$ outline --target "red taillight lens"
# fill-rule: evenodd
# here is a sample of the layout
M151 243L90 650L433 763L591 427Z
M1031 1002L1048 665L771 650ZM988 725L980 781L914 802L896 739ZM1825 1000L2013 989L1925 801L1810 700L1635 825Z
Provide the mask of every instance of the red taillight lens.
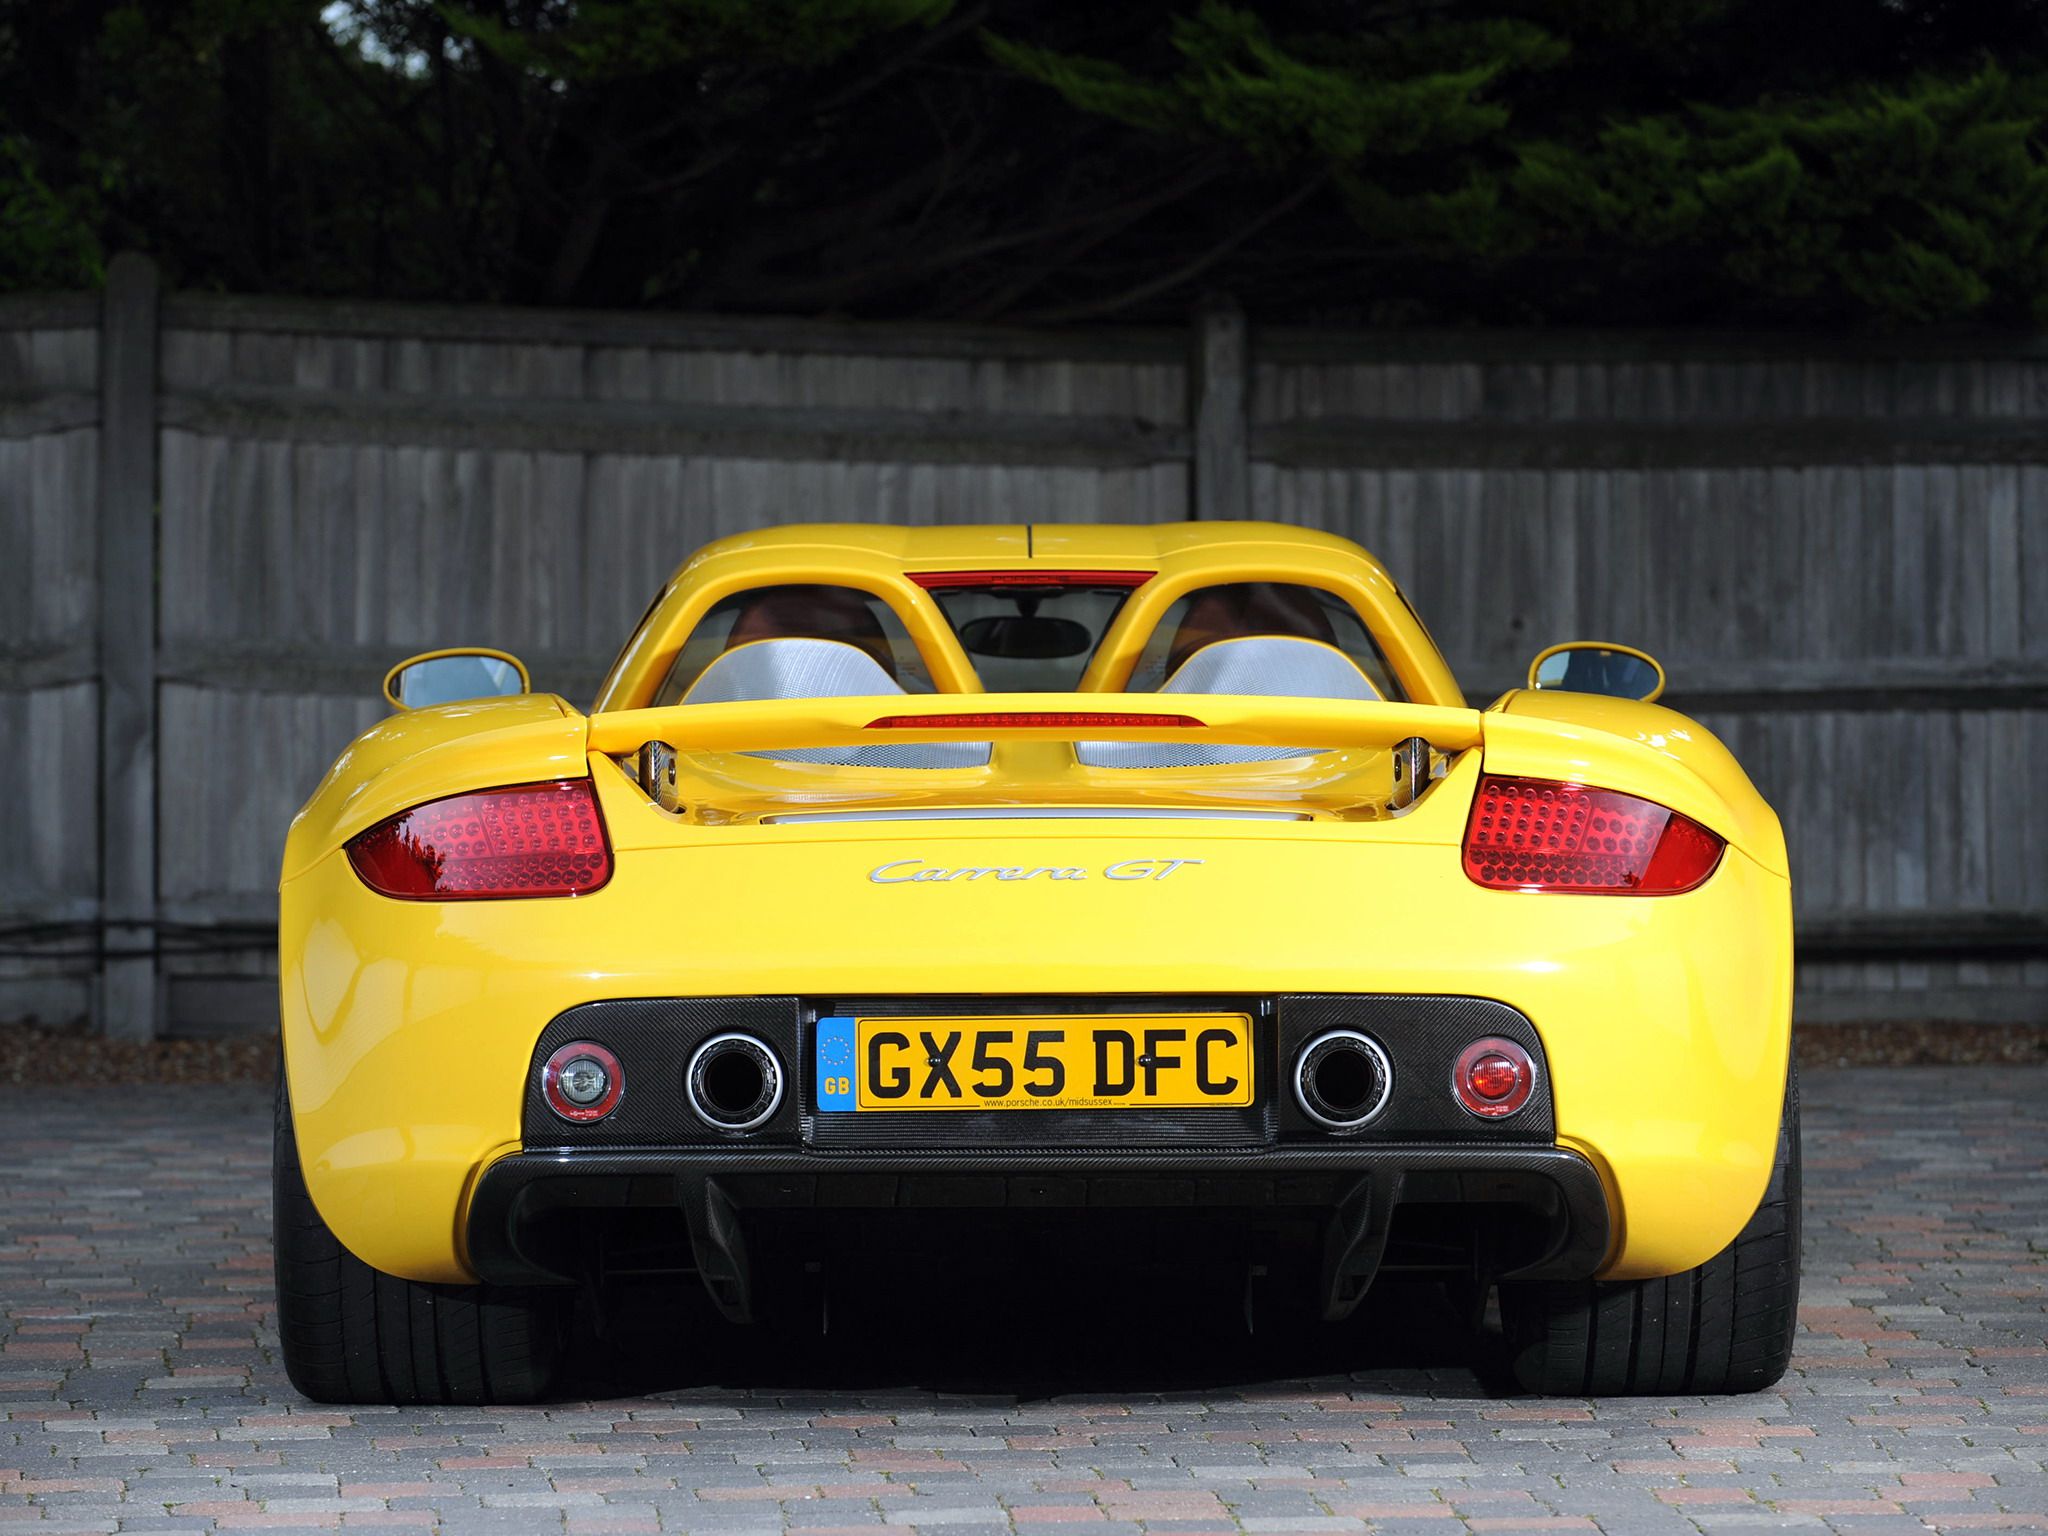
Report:
M1568 783L1487 775L1481 778L1465 834L1462 859L1470 879L1490 888L1591 893L1672 894L1695 888L1714 871L1725 845L1721 838L1675 811L1635 796Z
M1475 1095L1488 1103L1497 1103L1509 1099L1519 1088L1522 1078L1520 1070L1515 1063L1502 1055L1490 1054L1481 1057L1468 1071L1467 1082Z
M1465 1111L1484 1119L1499 1119L1513 1115L1525 1107L1532 1096L1535 1084L1535 1066L1528 1052L1515 1041L1495 1037L1475 1041L1462 1052L1454 1065L1452 1081L1453 1093Z
M444 899L572 896L597 890L611 877L611 854L591 781L571 780L485 790L429 802L390 818L349 840L346 851L357 876L378 893L402 899Z

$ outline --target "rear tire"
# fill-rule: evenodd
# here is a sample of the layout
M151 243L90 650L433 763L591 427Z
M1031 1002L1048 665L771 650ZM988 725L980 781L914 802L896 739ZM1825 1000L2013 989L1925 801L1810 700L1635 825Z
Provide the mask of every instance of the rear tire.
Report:
M1773 1174L1760 1205L1732 1244L1697 1268L1673 1276L1621 1282L1501 1283L1501 1310L1517 1380L1526 1391L1567 1396L1733 1394L1760 1391L1781 1379L1791 1358L1800 1275L1801 1182L1797 1070L1789 1069Z
M274 1258L283 1364L293 1386L311 1400L341 1404L465 1404L530 1402L546 1395L558 1371L569 1290L441 1285L409 1281L375 1270L341 1246L314 1206L303 1181L286 1087L280 1073L275 1099L273 1174Z

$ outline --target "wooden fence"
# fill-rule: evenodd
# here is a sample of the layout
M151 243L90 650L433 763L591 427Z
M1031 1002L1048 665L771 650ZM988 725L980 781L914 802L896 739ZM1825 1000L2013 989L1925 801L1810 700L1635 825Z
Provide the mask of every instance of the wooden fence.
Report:
M783 521L1140 521L1250 514L1331 528L1373 547L1403 580L1476 699L1513 684L1541 644L1582 635L1641 643L1667 662L1675 701L1723 734L1785 815L1799 885L1802 1018L2043 1020L2048 1006L2048 339L1972 337L1861 342L1644 334L1252 334L1228 308L1204 311L1186 331L1070 333L311 303L160 294L148 262L120 258L104 295L0 297L0 790L0 1017L96 1018L113 1033L267 1027L274 873L285 823L340 745L378 714L376 679L398 655L478 640L517 649L543 686L583 697L663 574L708 537Z

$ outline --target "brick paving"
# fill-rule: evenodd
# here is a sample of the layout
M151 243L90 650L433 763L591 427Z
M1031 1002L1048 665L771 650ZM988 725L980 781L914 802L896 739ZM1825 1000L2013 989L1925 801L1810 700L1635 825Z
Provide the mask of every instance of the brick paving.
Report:
M267 1093L254 1088L102 1088L43 1101L0 1091L0 1533L384 1528L457 1532L705 1532L720 1536L881 1536L928 1527L947 1536L1206 1536L1210 1533L1709 1532L1759 1527L1858 1533L2048 1529L2048 1069L1918 1068L1811 1072L1807 1095L1807 1284L1796 1368L1777 1391L1748 1398L1576 1401L1513 1396L1485 1349L1468 1356L1429 1304L1390 1292L1342 1339L1270 1340L1125 1297L1110 1324L1060 1322L1094 1308L1085 1289L1038 1299L1036 1315L989 1320L990 1307L1030 1311L1028 1294L856 1313L823 1338L715 1337L691 1311L658 1305L611 1325L607 1368L719 1383L534 1409L332 1410L299 1400L277 1366L268 1256Z

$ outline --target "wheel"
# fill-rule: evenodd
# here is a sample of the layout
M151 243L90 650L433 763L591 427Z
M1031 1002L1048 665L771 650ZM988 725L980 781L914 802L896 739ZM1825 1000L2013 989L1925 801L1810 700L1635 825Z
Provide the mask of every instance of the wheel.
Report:
M546 1395L561 1359L563 1326L571 1293L565 1290L439 1285L412 1282L374 1270L343 1247L316 1211L302 1177L286 1088L280 1072L275 1098L273 1169L274 1255L279 1327L285 1369L293 1386L311 1400L334 1403L459 1404L528 1402Z
M1731 1244L1699 1267L1673 1276L1621 1282L1501 1283L1501 1310L1517 1380L1526 1390L1551 1395L1660 1395L1746 1393L1768 1388L1784 1374L1791 1356L1800 1274L1801 1184L1797 1072L1789 1070L1773 1173L1758 1209Z

